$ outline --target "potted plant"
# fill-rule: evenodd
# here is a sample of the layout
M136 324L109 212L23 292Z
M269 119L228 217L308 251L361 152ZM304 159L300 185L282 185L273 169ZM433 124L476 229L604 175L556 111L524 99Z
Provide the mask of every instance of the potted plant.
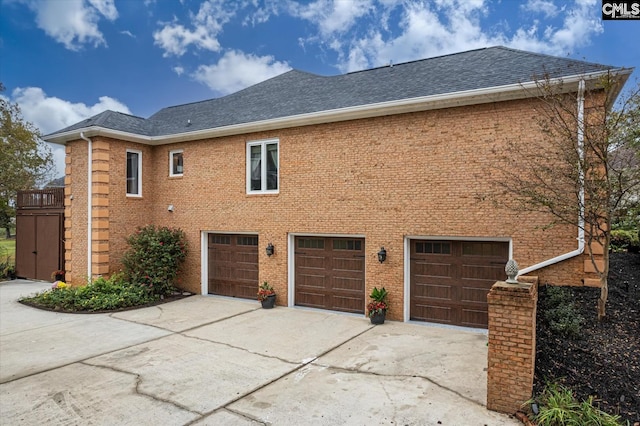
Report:
M372 324L382 324L384 323L388 306L386 299L388 295L387 291L383 286L380 290L375 286L370 295L371 300L367 306L367 316L369 316Z
M270 309L274 307L275 305L276 296L275 291L271 285L270 286L266 280L264 283L259 286L259 290L257 294L258 295L258 299L261 303L263 308Z

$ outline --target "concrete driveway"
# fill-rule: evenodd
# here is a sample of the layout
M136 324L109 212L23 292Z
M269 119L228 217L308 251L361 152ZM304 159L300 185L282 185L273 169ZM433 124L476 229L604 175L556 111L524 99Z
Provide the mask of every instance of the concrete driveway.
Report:
M0 424L209 425L374 425L518 425L516 419L486 410L486 334L391 321L376 327L363 317L291 308L261 309L258 302L203 296L196 296L154 307L111 314L63 314L36 310L16 302L22 296L47 288L49 284L20 280L0 283Z

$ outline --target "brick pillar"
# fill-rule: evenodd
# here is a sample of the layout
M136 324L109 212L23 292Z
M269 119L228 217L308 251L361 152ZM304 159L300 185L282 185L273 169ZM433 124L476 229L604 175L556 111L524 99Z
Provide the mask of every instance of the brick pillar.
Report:
M102 141L97 139L93 141L92 168L92 208L91 212L92 220L92 240L91 244L92 276L109 275L109 184L110 180L109 173L109 168L110 146L108 142Z
M512 414L519 410L524 402L531 398L532 394L535 362L536 324L537 290L537 282L531 283L508 284L504 282L496 282L488 294L488 341L487 408L496 411Z
M64 247L65 253L64 257L65 261L64 270L66 271L65 276L65 280L69 283L74 283L78 280L75 280L76 271L72 267L72 199L71 175L72 171L72 166L71 158L72 150L71 146L67 145L65 147L65 161L64 196L65 194L64 203Z

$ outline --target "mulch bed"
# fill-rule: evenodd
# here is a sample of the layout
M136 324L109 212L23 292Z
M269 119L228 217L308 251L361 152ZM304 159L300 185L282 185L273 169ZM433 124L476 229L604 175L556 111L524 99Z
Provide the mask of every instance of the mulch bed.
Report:
M194 295L191 293L174 293L174 294L166 296L162 299L143 305L133 306L117 309L109 310L97 310L93 311L85 310L69 310L52 308L46 305L43 305L26 300L21 299L19 302L25 305L39 309L54 312L80 314L93 314L112 313L132 310L155 306L179 300Z
M564 338L552 332L544 318L546 303L546 287L540 286L537 320L537 347L534 394L539 394L547 381L556 381L572 389L579 400L585 400L590 396L594 397L594 405L611 414L618 414L632 425L640 420L640 254L628 253L612 253L610 261L609 296L606 308L606 316L601 323L597 318L597 301L600 292L598 288L576 287L570 288L576 308L584 318L580 337L574 340Z

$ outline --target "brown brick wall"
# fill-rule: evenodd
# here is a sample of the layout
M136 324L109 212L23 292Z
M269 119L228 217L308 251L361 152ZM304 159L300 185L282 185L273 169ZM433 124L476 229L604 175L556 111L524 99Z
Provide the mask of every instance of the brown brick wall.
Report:
M535 282L527 284L508 284L500 281L493 286L488 296L489 307L488 342L487 399L487 408L493 410L512 414L521 409L523 404L532 397L535 362L537 289L539 285Z
M287 236L292 233L365 235L366 240L366 265L367 293L375 286L385 286L390 292L390 319L402 320L404 279L404 238L408 236L513 238L513 257L524 267L575 249L577 230L560 225L546 230L540 226L550 222L550 218L538 213L519 213L495 207L490 201L482 201L495 157L492 150L514 137L525 140L537 137L535 119L530 100L505 102L271 131L153 147L103 138L92 138L109 144L109 260L111 273L120 268L119 259L126 247L125 238L139 226L152 223L183 228L191 248L183 275L184 289L200 292L200 236L202 231L253 232L259 235L260 281L267 280L277 288L279 303L286 303L288 293ZM276 195L247 195L245 188L246 141L280 138L280 192ZM130 198L125 195L125 151L128 147L143 151L143 198ZM554 274L566 284L580 284L582 261L556 265ZM177 148L184 149L185 176L169 178L168 151ZM73 161L78 162L79 179L73 167L72 181L87 182L81 161L86 161L86 142L71 142ZM73 216L74 248L85 233L82 229L83 218ZM387 249L388 260L379 265L376 254L381 245ZM276 246L276 255L268 259L263 249L269 241ZM73 250L73 265L81 254ZM176 206L173 213L166 211L169 204ZM546 271L537 271L536 275L544 276ZM553 273L547 279L554 281Z
M87 200L87 186L88 182L87 175L87 143L81 140L68 143L66 147L65 196L65 266L66 273L65 278L71 285L77 285L85 283L87 279L87 262L88 250L87 219L88 215Z

